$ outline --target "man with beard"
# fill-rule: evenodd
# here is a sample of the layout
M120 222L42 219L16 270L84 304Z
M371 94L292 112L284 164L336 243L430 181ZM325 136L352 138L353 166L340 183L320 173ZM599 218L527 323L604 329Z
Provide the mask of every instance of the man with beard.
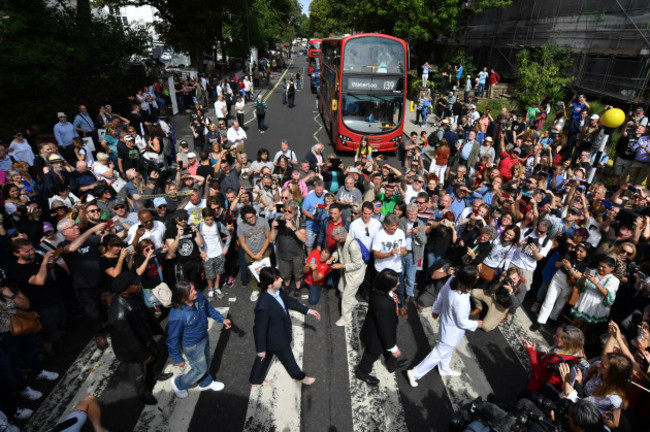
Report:
M70 175L67 169L67 163L62 157L55 153L49 156L48 162L49 168L49 172L45 175L43 180L44 188L47 194L48 198L55 195L55 186L70 186Z

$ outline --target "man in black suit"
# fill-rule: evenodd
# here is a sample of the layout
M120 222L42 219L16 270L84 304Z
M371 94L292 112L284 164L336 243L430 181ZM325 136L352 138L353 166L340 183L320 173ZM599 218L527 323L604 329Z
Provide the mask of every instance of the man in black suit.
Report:
M365 348L363 355L355 370L355 376L370 385L377 385L380 381L370 374L374 363L383 353L387 370L391 373L407 364L407 358L401 358L401 352L396 343L396 333L399 311L399 301L394 291L399 283L399 274L391 269L384 269L376 277L373 291L370 296L368 312L360 334L360 338Z
M276 355L292 378L300 381L307 386L315 383L315 378L306 376L297 364L291 348L292 334L292 326L289 309L295 310L307 315L312 315L320 321L320 314L316 310L307 308L281 290L283 281L277 269L271 267L267 267L260 270L259 288L263 291L260 296L255 309L255 315L254 334L257 356L250 375L250 384L270 386L270 381L265 380L273 355Z

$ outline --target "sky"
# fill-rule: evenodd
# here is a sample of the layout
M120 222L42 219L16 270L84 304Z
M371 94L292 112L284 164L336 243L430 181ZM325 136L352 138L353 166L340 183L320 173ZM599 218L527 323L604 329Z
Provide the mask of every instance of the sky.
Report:
M309 15L309 5L311 2L311 0L299 0L299 1L302 6L302 11L307 15Z

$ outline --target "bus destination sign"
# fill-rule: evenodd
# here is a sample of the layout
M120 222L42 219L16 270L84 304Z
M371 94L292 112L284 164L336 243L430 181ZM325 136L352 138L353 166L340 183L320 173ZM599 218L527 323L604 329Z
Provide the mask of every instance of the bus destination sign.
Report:
M344 76L343 85L343 90L348 91L399 91L403 90L403 78L401 77L382 76L378 75L364 76Z

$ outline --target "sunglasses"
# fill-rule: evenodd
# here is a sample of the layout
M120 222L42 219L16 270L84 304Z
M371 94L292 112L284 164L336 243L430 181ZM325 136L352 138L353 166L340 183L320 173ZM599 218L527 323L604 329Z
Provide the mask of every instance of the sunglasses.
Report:
M114 209L117 210L125 209L127 207L124 205L117 205L119 206L115 206Z
M542 231L538 229L535 231L539 234L545 234L548 232L546 231Z
M353 215L358 215L361 213L357 212L352 212Z
M627 250L622 250L618 253L621 254L630 255L634 252Z
M158 208L167 208L167 205L165 204L158 206Z
M280 198L283 200L287 200L290 198L288 197L284 197L284 196Z
M154 248L152 247L148 247L144 249L144 252L148 252L154 250Z
M87 210L88 213L95 213L101 211L98 209L90 209L92 210Z

